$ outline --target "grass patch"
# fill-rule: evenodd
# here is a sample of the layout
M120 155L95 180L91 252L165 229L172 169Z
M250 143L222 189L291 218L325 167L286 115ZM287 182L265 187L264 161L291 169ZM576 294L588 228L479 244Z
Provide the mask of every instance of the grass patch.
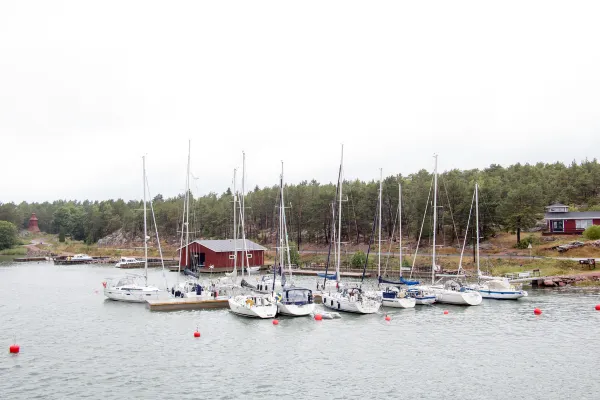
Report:
M23 247L14 247L16 248L5 249L0 251L0 255L10 255L14 256L16 255L23 256L27 255L27 249Z

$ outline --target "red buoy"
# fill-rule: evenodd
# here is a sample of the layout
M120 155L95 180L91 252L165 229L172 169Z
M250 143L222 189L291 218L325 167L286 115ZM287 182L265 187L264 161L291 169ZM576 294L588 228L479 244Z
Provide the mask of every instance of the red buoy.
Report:
M444 310L443 313L445 315L449 314L449 311L448 310Z
M278 325L279 324L279 320L275 319L274 319L272 323L274 324L272 325Z
M387 322L391 321L391 317L388 315L385 316L385 321L389 321Z
M542 314L542 310L538 308L535 308L534 310L534 314L536 315L540 315Z
M600 304L598 304L595 306L595 310L600 311Z
M19 353L20 349L20 346L16 344L14 344L9 347L9 352L13 354L15 354Z
M318 321L321 321L322 319L322 315L320 314L315 314L314 319Z
M194 337L197 338L199 338L201 335L199 331L195 331L194 333Z

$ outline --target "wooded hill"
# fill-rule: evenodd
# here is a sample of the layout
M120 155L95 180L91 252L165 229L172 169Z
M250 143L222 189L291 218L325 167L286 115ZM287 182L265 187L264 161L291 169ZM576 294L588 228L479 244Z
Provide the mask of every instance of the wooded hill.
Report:
M532 228L543 216L544 206L557 201L572 206L571 210L600 210L600 164L595 160L567 165L561 163L526 165L516 164L506 168L494 164L483 170L452 170L440 174L438 195L440 243L451 244L457 242L456 234L463 238L472 201L475 181L480 185L480 225L484 236L501 229L512 232ZM121 228L128 235L140 235L143 229L142 201L124 201L119 199L100 201L58 201L42 203L0 204L0 219L12 222L21 228L26 228L32 211L38 215L40 230L51 233L61 233L91 243ZM306 243L326 244L330 236L331 220L331 204L335 195L335 184L321 184L313 180L285 186L288 228L291 238L301 246ZM402 211L403 235L416 238L419 234L432 182L432 173L425 170L406 176L388 176L383 183L383 208L382 217L385 237L390 237L397 217L398 201L398 182L402 183L403 206ZM344 182L343 222L342 235L344 241L356 243L369 242L378 196L378 182L354 180ZM229 189L223 194L212 193L191 199L190 225L193 238L226 238L232 236L232 195ZM274 242L277 223L278 186L255 188L246 195L246 229L248 237L263 243ZM160 193L153 200L158 229L162 237L177 238L181 232L183 195L165 199ZM423 237L427 238L432 232L431 199L424 225Z

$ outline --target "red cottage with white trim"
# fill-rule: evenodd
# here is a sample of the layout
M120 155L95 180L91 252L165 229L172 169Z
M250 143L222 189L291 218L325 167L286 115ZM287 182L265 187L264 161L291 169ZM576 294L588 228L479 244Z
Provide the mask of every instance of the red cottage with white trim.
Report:
M600 225L600 211L569 212L569 207L563 204L557 203L546 207L545 219L547 222L547 231L543 232L544 235L567 234L573 234L577 235L582 234L587 227L594 225Z
M245 248L243 239L239 239L235 242L231 239L224 240L196 240L183 247L183 251L180 251L179 264L181 268L188 268L194 271L203 272L226 272L234 270L234 255L237 249L237 267L241 270L244 249L247 255L248 261L247 266L262 266L264 263L264 253L267 249L265 247L246 239L246 243Z

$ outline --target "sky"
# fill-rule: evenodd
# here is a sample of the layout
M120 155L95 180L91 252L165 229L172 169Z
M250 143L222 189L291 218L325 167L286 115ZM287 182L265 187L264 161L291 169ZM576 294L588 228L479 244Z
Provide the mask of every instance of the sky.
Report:
M246 154L246 187L277 185L282 160L287 183L305 181L336 182L342 142L344 146L344 174L347 179L376 180L382 167L384 175L408 174L433 167L433 153L439 154L439 170L481 168L494 164L579 161L597 157L600 145L600 45L599 2L593 1L302 1L20 1L0 0L0 202L41 201L63 199L138 199L142 197L142 158L145 154L150 191L172 197L185 189L188 139L191 143L192 190L198 195L223 191L231 185L233 169L241 167L243 150Z

